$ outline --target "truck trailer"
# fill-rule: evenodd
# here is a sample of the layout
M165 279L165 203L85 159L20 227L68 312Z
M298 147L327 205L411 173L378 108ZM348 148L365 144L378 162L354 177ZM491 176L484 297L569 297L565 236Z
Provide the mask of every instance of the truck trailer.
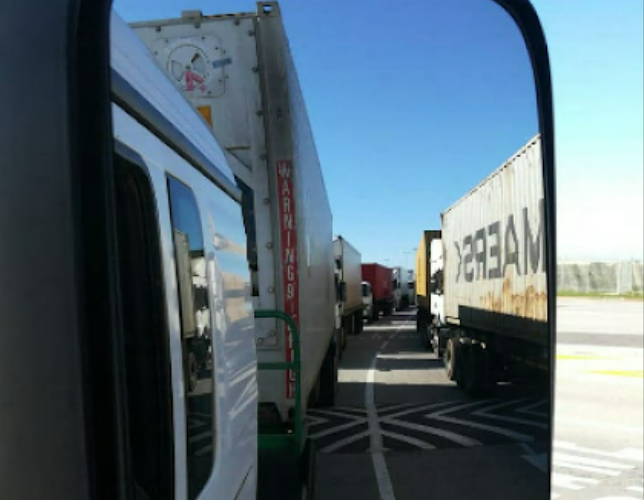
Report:
M431 231L424 233L421 243L426 247L430 237L429 274L424 273L425 290L430 289L430 314L418 320L422 336L428 327L432 349L444 362L448 376L472 395L489 394L499 381L548 381L549 365L548 305L544 241L544 200L540 136L536 135L497 170L441 215L441 235ZM421 255L426 266L428 257Z
M430 271L431 251L431 245L432 241L440 241L441 235L441 230L425 230L421 238L417 248L415 267L416 279L416 291L417 311L416 324L420 339L422 345L427 348L431 348L431 339L430 335L431 331L429 327L432 323L430 283L431 279Z
M184 94L210 129L221 146L242 195L243 216L247 235L247 256L252 282L251 289L254 309L266 312L256 319L255 332L258 365L260 455L259 472L259 497L270 498L278 490L280 498L287 498L285 471L298 479L298 471L312 468L304 418L309 405L333 405L336 391L340 339L335 320L336 290L334 283L334 253L331 210L316 147L278 2L258 2L256 12L225 15L205 15L198 11L185 11L177 18L132 23L131 27L147 47L158 65ZM299 330L299 342L295 341L293 327ZM360 281L357 295L361 310Z
M386 316L392 314L394 307L393 273L391 269L380 264L376 263L364 263L362 266L362 279L370 283L371 287L373 301L372 302L372 320L377 322L381 313Z
M358 334L363 331L363 311L364 305L362 297L362 277L361 256L360 252L341 236L337 236L334 240L334 251L336 268L340 290L339 310L342 321L342 329L341 334L343 347L347 335Z

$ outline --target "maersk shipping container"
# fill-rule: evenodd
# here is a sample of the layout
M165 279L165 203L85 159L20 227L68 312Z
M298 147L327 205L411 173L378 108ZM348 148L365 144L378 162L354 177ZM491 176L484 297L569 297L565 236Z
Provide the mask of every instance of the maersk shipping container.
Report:
M540 138L538 134L493 173L470 192L442 214L442 234L444 265L444 308L447 322L524 339L547 345L547 299L543 226L544 222L544 196Z
M253 279L255 308L284 311L293 316L301 331L303 407L316 381L323 360L334 334L335 297L332 216L319 160L304 101L279 8L275 2L260 2L257 12L218 16L205 16L197 11L184 12L181 18L135 23L132 27L173 82L180 88L209 125L225 152L243 194L242 202L248 239L248 257ZM281 321L262 319L256 321L258 359L261 363L292 360L293 350L285 324ZM261 371L259 375L260 403L277 408L283 420L294 403L294 373Z

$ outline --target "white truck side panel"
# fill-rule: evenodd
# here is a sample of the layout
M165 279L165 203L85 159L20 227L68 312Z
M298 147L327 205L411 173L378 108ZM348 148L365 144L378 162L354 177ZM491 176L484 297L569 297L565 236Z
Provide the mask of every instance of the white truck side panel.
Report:
M362 309L363 302L362 297L362 279L361 254L347 241L343 238L339 237L334 240L334 251L335 259L339 259L341 263L341 279L345 283L346 291L345 301L343 303L343 315L352 314Z
M195 107L209 110L213 133L225 149L234 174L253 190L258 268L256 307L289 311L295 305L287 299L290 284L283 279L290 274L283 259L284 237L279 202L282 198L283 188L278 177L278 162L292 167L293 201L296 215L292 234L296 234L298 308L297 317L301 334L303 404L316 381L323 359L334 334L335 298L333 274L332 216L315 144L279 10L276 6L271 13L199 17L138 23L133 26L137 34L155 55L159 64L171 77L175 68L190 65L201 81L190 85L184 73L178 72L174 78L176 85L184 90ZM263 319L255 323L259 361L283 361L290 351L282 323ZM285 375L280 372L260 372L260 402L276 404L283 418L293 403ZM203 67L192 63L202 60Z
M464 308L543 322L547 321L547 301L543 225L543 186L540 136L535 136L501 167L442 215L443 254L445 269L445 313L448 321L461 320Z
M202 497L228 499L237 498L248 500L255 497L257 439L257 405L256 360L252 303L248 292L250 279L245 253L245 232L239 204L227 195L118 106L113 104L114 137L138 153L144 160L156 198L162 249L164 281L166 285L167 307L172 365L173 411L174 415L175 499L182 500L187 496L186 471L186 424L185 401L187 397L183 382L180 320L167 183L167 174L171 174L191 187L197 200L201 214L206 256L204 264L210 295L210 317L208 321L212 325L215 387L213 406L216 417L215 429L214 466L211 476L202 493ZM181 131L197 145L213 164L217 165L226 176L233 178L224 156L208 128L181 94L158 68L145 47L117 15L113 15L111 22L111 43L112 67Z

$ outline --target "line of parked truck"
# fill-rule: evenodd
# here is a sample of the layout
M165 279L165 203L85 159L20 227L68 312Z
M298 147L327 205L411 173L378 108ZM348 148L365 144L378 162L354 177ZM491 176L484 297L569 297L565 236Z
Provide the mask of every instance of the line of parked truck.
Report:
M111 107L113 183L108 183L115 244L109 270L113 289L105 307L119 317L108 337L94 336L91 342L111 346L84 367L94 375L82 385L110 388L87 403L90 418L102 418L87 441L110 452L99 458L139 498L215 499L306 499L312 492L315 454L307 430L307 408L335 404L339 361L349 335L361 333L364 324L419 302L418 330L428 346L444 356L452 379L470 389L510 370L517 356L541 366L546 352L542 322L545 309L542 240L538 230L543 204L492 207L485 219L472 195L444 214L442 232L423 235L417 271L362 262L361 254L341 236L334 238L331 206L278 2L258 2L256 11L229 15L204 15L199 11L185 11L177 18L127 24L114 12L111 23ZM527 247L526 260L520 260L518 250L499 250L502 239ZM517 180L522 157L536 154L535 141L512 162ZM496 260L486 261L485 247Z

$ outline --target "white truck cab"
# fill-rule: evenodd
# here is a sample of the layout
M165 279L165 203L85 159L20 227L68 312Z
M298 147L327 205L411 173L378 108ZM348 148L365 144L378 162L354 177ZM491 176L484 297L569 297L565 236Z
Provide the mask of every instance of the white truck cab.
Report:
M160 486L174 489L174 499L215 498L226 500L255 498L257 467L257 369L253 309L249 290L251 281L246 252L246 236L241 206L241 196L225 156L207 125L175 86L158 67L147 48L117 15L111 17L111 46L114 94L112 111L115 152L117 228L125 336L127 388L130 395L126 409L131 430L130 445L134 459L134 478L138 487L152 499Z
M367 281L362 281L362 290L363 312L363 317L369 321L371 321L373 313L373 296L371 283Z

